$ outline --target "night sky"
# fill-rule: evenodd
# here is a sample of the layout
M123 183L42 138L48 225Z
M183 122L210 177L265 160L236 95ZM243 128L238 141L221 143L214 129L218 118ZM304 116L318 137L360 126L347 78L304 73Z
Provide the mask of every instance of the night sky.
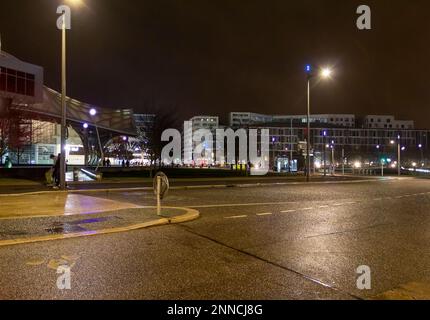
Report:
M144 112L175 108L180 120L199 114L220 115L224 119L229 111L246 111L279 114L305 114L306 94L304 66L308 61L316 65L335 67L335 75L332 80L315 84L312 91L312 113L394 114L400 118L415 120L418 127L430 127L430 0L379 0L375 1L329 0L124 0L85 0L86 6L73 11L72 26L69 36L69 54L68 95L86 102L107 107L128 107ZM56 7L63 1L53 0L0 0L0 27L3 49L23 60L43 66L45 70L45 84L57 90L60 88L60 31L56 29ZM368 4L372 10L372 31L359 31L356 27L356 9L361 4Z

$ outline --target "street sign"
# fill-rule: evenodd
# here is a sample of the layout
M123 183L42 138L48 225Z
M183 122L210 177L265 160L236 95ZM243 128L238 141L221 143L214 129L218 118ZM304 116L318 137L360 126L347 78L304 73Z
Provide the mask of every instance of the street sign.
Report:
M167 175L162 172L158 172L155 176L153 182L154 193L157 197L158 192L158 188L157 183L158 179L160 182L160 188L159 193L160 191L159 197L160 195L160 200L167 196L169 190L170 184L169 186L169 181Z

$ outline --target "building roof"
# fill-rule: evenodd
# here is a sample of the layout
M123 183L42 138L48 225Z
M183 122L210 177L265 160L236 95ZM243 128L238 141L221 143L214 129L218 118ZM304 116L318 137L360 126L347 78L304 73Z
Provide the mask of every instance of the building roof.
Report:
M133 117L133 109L112 109L88 104L68 97L66 98L67 114L68 121L97 125L98 128L121 134L133 136L136 135L136 130ZM43 102L29 105L25 104L14 103L14 107L30 113L34 113L48 118L61 119L61 94L47 87L43 87ZM90 109L94 109L98 112L94 117L90 115Z

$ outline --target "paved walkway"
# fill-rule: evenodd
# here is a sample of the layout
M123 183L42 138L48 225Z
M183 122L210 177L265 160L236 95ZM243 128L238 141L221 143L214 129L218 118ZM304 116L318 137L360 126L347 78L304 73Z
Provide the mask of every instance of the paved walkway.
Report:
M0 221L0 246L44 241L57 240L102 234L115 233L129 231L149 227L182 222L182 220L192 220L198 217L198 211L184 208L163 208L161 214L157 215L156 208L148 207L142 208L126 209L90 214L66 216L53 216L37 217L21 219L4 219Z
M85 195L71 194L63 192L56 193L45 193L34 195L26 195L4 196L0 198L1 203L0 210L0 246L46 241L129 231L149 227L194 220L200 216L197 210L185 208L163 207L159 216L155 207L143 207L135 204Z
M46 193L31 195L24 195L4 196L0 198L1 203L0 210L0 219L11 218L39 217L40 216L64 216L80 214L86 214L132 208L137 208L138 206L129 203L82 195L69 194L64 192L55 192L51 193Z

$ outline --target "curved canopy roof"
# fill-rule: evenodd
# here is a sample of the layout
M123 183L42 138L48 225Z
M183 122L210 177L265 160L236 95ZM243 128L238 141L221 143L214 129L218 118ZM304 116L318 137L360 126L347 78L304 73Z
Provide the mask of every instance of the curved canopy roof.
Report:
M137 135L133 117L133 109L113 109L95 106L67 97L66 99L67 111L67 120L83 124L87 123L109 131L131 136ZM14 103L14 107L30 113L34 113L45 117L54 118L60 120L61 118L61 94L47 87L43 87L43 102L29 105L27 104L18 104ZM93 109L96 110L96 115L92 116L89 111Z

